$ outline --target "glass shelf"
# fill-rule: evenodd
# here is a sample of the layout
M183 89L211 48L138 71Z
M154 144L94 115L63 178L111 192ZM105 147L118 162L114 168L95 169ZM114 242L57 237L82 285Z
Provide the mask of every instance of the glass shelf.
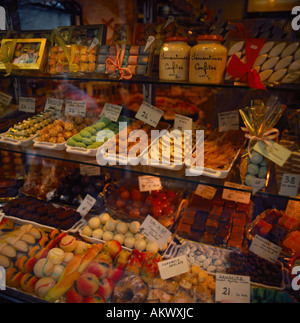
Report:
M159 80L158 76L156 77L142 77L136 76L130 80L120 80L112 78L107 75L94 73L80 75L80 74L75 75L71 74L60 75L40 74L34 73L36 74L20 74L7 76L10 78L27 79L61 80L66 80L84 82L106 82L125 84L136 84L169 85L179 85L181 86L217 88L239 89L255 91L263 91L250 88L246 85L240 84L234 84L234 83L225 81L224 83L220 84L202 84L187 82L183 82L167 81ZM273 83L275 84L266 85L266 89L270 91L296 92L300 90L300 84L285 84Z
M77 155L63 151L57 151L45 149L36 149L33 147L21 147L0 143L0 150L24 154L35 157L46 158L73 163L99 167L113 171L128 172L133 174L136 176L154 176L181 182L185 182L185 184L190 186L195 190L199 184L207 186L212 186L218 189L224 189L226 181L236 184L243 185L240 175L239 164L239 159L236 163L226 179L211 178L204 176L186 176L185 169L178 171L174 171L148 166L132 166L114 165L100 166L97 162L95 157L89 157L81 155ZM257 195L271 197L279 197L279 194L276 181L275 170L276 169L270 168L270 179L268 185L264 190L257 193ZM242 188L227 188L249 193L249 191ZM295 197L289 197L289 199L299 201L299 199ZM286 198L288 197L280 196L282 198Z

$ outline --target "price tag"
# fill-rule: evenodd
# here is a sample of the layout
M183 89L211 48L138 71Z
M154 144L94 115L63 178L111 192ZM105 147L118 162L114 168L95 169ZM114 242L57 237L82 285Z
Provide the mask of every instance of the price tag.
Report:
M159 177L149 176L140 176L139 179L139 186L140 192L148 192L161 190L162 187L160 178Z
M245 204L249 204L251 199L251 192L238 191L236 190L224 189L223 191L223 195L222 197L223 199L232 201ZM244 186L228 182L225 182L225 187L230 187L248 191L252 189L251 188Z
M193 119L180 115L175 114L174 128L179 130L181 131L188 130L192 130L193 124Z
M158 267L160 272L161 279L166 280L186 273L190 271L190 268L187 257L186 255L183 256L171 259L158 263Z
M135 117L137 119L153 127L156 127L160 121L162 116L164 112L161 110L144 101L137 113Z
M92 42L89 48L88 47L88 52L89 52L98 45L100 44L100 43L99 39L95 37Z
M175 17L173 16L169 16L169 17L164 27L165 30L168 26L170 24L175 21Z
M96 166L92 166L81 164L80 165L80 174L83 176L100 176L101 174L101 168Z
M123 108L122 106L115 105L106 103L104 106L103 110L101 114L101 117L105 117L109 119L114 122L117 122L119 118Z
M218 114L219 122L219 131L221 132L225 132L231 130L238 130L240 129L239 120L239 113L236 109L235 111L232 111L221 113Z
M30 98L20 97L19 100L19 110L20 112L31 113L35 113L35 102L36 104L35 98Z
M253 240L251 245L249 251L264 259L273 263L275 263L278 259L282 250L282 248L261 237L257 235L256 235Z
M63 106L64 101L62 100L51 98L47 98L47 101L44 110L45 112L51 109L54 109L55 112L60 113L61 113Z
M216 194L217 190L218 189L210 186L203 185L199 184L201 185L198 185L197 190L196 189L195 194L199 196L209 200L213 200Z
M0 104L7 106L9 106L12 100L12 96L10 96L4 93L0 92Z
M146 44L144 50L144 52L148 52L147 51L154 42L155 41L155 37L153 36L149 36Z
M300 175L286 174L284 174L282 178L281 186L280 191L280 195L285 196L292 197L296 197L298 194L300 179Z
M65 114L67 116L77 116L79 115L83 117L86 117L86 102L82 101L76 101L68 100L66 101Z
M300 218L300 201L290 200L288 203L287 208L285 213L290 216Z
M263 188L266 186L266 181L267 183L266 179L261 179L257 178L253 180L252 185L252 194L254 195L258 192Z
M77 210L77 212L81 214L82 217L86 216L93 207L95 205L96 201L92 196L88 195L86 197Z
M161 224L152 217L149 215L142 224L140 229L140 233L142 234L151 241L157 243L160 249L163 249L168 242L170 238L173 234L168 230Z
M251 281L250 277L245 276L241 276L222 274L216 274L216 292L215 296L216 298L216 302L221 303L250 303L251 299L250 297L251 293Z
M290 157L292 153L292 152L280 145L273 141L271 141L273 146L273 150L271 147L267 146L264 142L260 141L254 146L254 150L256 151L265 157L277 164L278 166L283 167L286 162Z

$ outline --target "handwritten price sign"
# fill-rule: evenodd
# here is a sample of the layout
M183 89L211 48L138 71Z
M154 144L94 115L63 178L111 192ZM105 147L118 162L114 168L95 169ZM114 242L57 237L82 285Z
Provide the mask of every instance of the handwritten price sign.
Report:
M157 108L146 102L143 102L143 103L140 108L135 117L137 119L153 127L156 127L160 121L162 117L164 112L161 110Z

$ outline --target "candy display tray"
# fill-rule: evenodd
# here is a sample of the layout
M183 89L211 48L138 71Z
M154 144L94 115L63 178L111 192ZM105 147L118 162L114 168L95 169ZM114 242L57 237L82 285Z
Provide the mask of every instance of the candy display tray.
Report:
M7 216L6 214L1 211L0 212L0 220L2 216L4 220L5 219L10 219L14 221L17 225L32 225L37 228L41 230L46 232L50 232L54 230L55 228L50 226L44 225L39 223L21 219L16 217L11 216ZM71 234L77 233L82 224L86 221L82 218L69 229L67 230L62 230L62 232L69 233L73 233Z
M35 138L33 141L35 149L36 148L46 149L50 150L59 151L64 151L66 148L66 142L62 143L57 143L41 142L38 141L38 138Z
M0 142L5 144L9 144L15 146L27 147L32 145L33 141L40 135L37 134L30 138L25 140L9 138L7 136L8 132L4 132L6 133L0 134Z
M222 179L226 179L231 171L238 158L243 150L243 147L241 147L237 152L234 157L228 169L221 170L217 170L209 168L202 168L194 166L191 166L188 170L189 174L193 176L204 176L212 178Z
M168 165L163 165L161 161L160 160L159 164L154 163L152 166L156 168L165 169L175 171L179 171L183 169L184 167L184 162L180 163L182 164L176 165L175 163ZM143 164L147 164L149 157L147 154L148 150L147 151L143 153ZM201 130L201 127L194 123L193 122L192 129L193 131L200 130ZM160 139L161 138L157 138L149 147L149 152L150 150L152 145L155 145ZM192 153L194 152L196 148L196 143L192 148ZM171 132L175 130L174 128L169 131ZM167 132L163 133L161 137L166 134L166 133Z
M282 278L282 282L280 287L270 286L253 282L251 282L251 286L257 287L261 287L270 289L275 290L282 291L290 287L290 275L288 269L285 268L282 262L278 261L276 262L281 266ZM195 244L197 243L187 240L179 239L184 241L181 244L178 239L176 240L180 243L179 244L175 242L175 238L169 246L164 255L165 260L166 259L171 259L177 257L180 253L180 249L186 246L191 243ZM217 250L225 252L228 256L229 258L229 254L233 251L232 250L221 248L209 246L209 247L214 249ZM216 273L208 272L209 275L216 276ZM200 243L199 243L198 246L205 245ZM228 263L228 268L229 266L229 261Z
M105 152L105 148L104 145L100 148L99 152L101 155L103 159L104 157L106 161L110 163L115 163L119 161L121 163L129 163L132 165L137 165L140 161L145 162L144 157L148 152L151 145L150 143L138 156L134 157L127 156L120 154L119 155L118 152L116 156ZM170 129L170 125L166 123L165 127L167 127L160 133L164 134ZM115 140L118 135L115 136L115 137L111 139L107 142L108 144L113 141Z

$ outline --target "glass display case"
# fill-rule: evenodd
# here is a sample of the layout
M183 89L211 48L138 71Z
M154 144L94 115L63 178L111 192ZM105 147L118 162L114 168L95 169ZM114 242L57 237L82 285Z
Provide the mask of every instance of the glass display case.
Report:
M161 25L163 31L153 30L149 23L115 25L112 40L106 41L107 31L105 25L58 28L23 42L21 33L2 43L0 60L2 71L0 79L0 267L5 268L5 288L0 289L0 299L12 302L115 303L197 303L230 302L296 303L300 302L295 262L300 251L300 170L299 129L300 125L299 102L298 37L280 41L265 40L255 58L266 55L266 61L271 60L270 50L284 42L273 67L253 68L233 80L226 73L233 56L245 65L236 54L240 51L245 58L249 49L231 49L239 43L223 40L228 54L222 82L218 84L160 80L158 71L159 51L167 43L166 36L182 37L183 30L171 19ZM28 69L30 54L35 55L39 49L47 59L40 71ZM287 69L278 82L264 82L261 68L272 72ZM234 295L223 295L219 292L230 282L245 292ZM200 68L206 57L196 58L201 72L206 69L214 72L213 62ZM43 49L29 46L45 35ZM173 73L179 67L180 57L176 56L176 64L170 65ZM18 67L15 60L22 57L27 68ZM285 57L291 57L287 65L276 67ZM260 77L253 87L249 74ZM281 82L286 75L292 75L293 82ZM196 38L189 37L191 48L196 45ZM263 55L263 50L271 41L273 46ZM211 61L215 54L209 53Z

